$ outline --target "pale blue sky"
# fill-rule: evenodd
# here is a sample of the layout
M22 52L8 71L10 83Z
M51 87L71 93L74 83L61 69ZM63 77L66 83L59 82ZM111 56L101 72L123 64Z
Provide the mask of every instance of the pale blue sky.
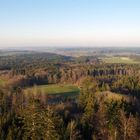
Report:
M0 48L5 47L16 46L20 47L27 46L140 46L140 0L0 0Z

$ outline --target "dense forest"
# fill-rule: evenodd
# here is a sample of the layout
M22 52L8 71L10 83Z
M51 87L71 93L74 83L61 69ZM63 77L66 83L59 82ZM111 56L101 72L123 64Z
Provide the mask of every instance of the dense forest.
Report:
M35 52L27 53L22 53L0 55L0 140L139 140L140 138L140 64L114 63L104 63L104 55L86 56L75 57L69 56L65 56L52 53L39 53ZM76 86L80 91L78 95L64 96L60 94L56 95L44 93L44 91L37 88L42 85L61 85L61 89L65 84L70 84ZM128 57L139 60L139 56L132 55ZM26 88L36 87L29 91L26 93Z

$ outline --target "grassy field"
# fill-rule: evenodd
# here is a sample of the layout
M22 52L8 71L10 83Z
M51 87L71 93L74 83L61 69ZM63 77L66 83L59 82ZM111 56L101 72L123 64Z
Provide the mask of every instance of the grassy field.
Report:
M5 82L4 80L0 79L0 86L4 86Z
M136 64L140 63L140 62L134 60L128 57L121 57L117 56L119 57L110 57L102 58L102 60L106 63L115 63L128 64Z
M51 85L46 85L36 86L29 88L25 89L24 91L25 93L29 93L33 92L35 94L39 93L39 92L50 95L56 95L71 96L75 96L79 94L79 88L73 85L60 85L55 84Z

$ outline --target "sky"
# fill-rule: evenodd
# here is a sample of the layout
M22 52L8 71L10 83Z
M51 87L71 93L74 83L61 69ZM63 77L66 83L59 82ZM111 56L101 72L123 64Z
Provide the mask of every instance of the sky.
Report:
M0 48L13 47L17 47L21 48L26 46L27 47L52 46L51 47L81 46L87 47L91 46L95 47L112 46L112 47L117 46L140 47L140 0L0 0Z

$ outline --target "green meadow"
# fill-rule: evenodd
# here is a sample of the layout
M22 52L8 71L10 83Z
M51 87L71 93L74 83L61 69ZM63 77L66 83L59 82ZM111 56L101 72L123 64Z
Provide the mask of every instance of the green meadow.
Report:
M65 85L55 84L51 84L53 85L48 85L34 86L30 88L25 89L24 92L29 94L31 92L35 93L33 94L38 94L39 92L50 95L57 95L70 96L74 96L78 95L80 90L79 89L77 86L73 85Z
M101 59L106 63L117 63L120 64L118 63L123 64L139 64L140 62L133 60L132 58L126 57L112 56L114 57L106 57Z
M0 80L0 86L4 86L5 85L5 81L1 79Z

